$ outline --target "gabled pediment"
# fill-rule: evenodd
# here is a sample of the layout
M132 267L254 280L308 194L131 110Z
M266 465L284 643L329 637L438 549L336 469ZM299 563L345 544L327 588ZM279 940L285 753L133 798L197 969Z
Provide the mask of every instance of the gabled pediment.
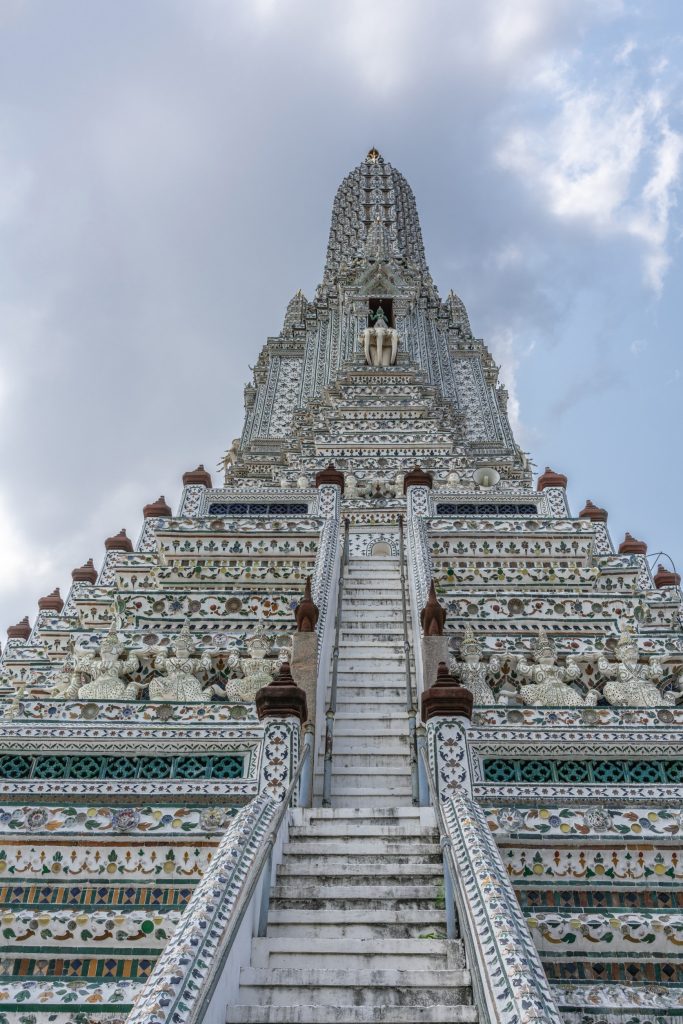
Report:
M364 265L358 274L349 282L352 288L366 294L385 295L395 294L405 289L409 284L396 266L386 262Z

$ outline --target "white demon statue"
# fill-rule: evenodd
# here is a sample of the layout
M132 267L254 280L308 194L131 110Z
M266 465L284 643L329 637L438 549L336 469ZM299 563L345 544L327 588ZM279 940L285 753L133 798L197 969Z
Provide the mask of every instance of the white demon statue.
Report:
M542 628L533 649L533 664L528 662L523 655L516 662L516 672L523 677L530 678L534 682L520 686L520 695L524 704L537 707L570 706L593 706L597 703L598 693L592 690L584 698L567 683L571 680L579 679L582 670L571 656L566 659L565 666L558 666L556 648L554 643Z
M638 648L637 637L631 628L627 626L622 631L615 649L616 663L608 661L603 654L598 660L598 668L601 674L609 680L603 687L603 695L610 704L617 707L672 706L677 702L677 695L671 692L661 693L657 684L661 679L664 670L660 658L651 658L647 665L638 665Z
M172 646L173 655L159 649L155 651L154 664L157 674L149 682L149 700L161 701L202 702L211 701L211 690L205 690L199 678L211 671L212 663L210 655L205 652L200 656L196 656L197 647L192 640L187 619Z
M487 680L488 674L499 671L501 664L499 657L493 656L489 659L488 663L482 660L482 648L472 629L467 626L460 647L460 655L461 661L451 658L449 667L451 671L474 696L474 706L496 704L496 698Z
M125 676L138 670L140 666L138 657L133 653L126 654L126 644L117 629L117 620L114 620L95 654L89 652L77 653L74 659L74 670L70 689L77 685L81 674L89 676L91 680L78 687L78 697L94 700L113 700L135 698L140 687L137 682L124 680ZM74 696L71 692L63 696Z
M281 664L292 656L288 648L281 648L277 660L267 657L271 647L271 641L266 632L260 629L246 641L247 657L243 659L237 651L233 652L228 659L228 666L236 676L228 680L224 685L214 684L211 689L215 694L227 700L252 702L258 690L270 683L279 670Z

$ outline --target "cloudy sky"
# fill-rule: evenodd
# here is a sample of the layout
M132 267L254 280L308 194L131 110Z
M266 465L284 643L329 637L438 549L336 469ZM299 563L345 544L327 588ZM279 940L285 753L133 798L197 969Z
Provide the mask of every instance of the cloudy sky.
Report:
M683 162L682 7L680 0L234 0L0 0L0 626L36 612L36 599L58 585L66 592L72 568L91 556L100 564L104 538L124 526L137 538L143 504L163 493L176 506L182 472L201 461L211 468L241 428L243 385L267 335L279 332L286 302L300 286L310 297L321 275L332 198L339 182L373 144L406 175L416 193L430 267L443 296L453 286L467 303L474 331L489 341L511 391L518 439L539 464L567 472L576 512L587 497L607 508L617 541L627 529L683 565L681 530L681 171Z

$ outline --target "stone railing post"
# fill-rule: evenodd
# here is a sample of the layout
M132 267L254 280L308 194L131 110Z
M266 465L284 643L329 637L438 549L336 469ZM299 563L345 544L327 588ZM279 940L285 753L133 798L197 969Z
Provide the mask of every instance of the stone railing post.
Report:
M407 475L405 492L407 499L406 529L407 543L406 557L411 617L414 638L419 636L420 612L427 602L432 573L426 521L430 513L430 484L426 475L423 483L411 482L418 478L413 475ZM424 673L423 656L423 645L414 643L415 670L417 696L429 685Z
M255 698L257 715L264 723L264 734L259 781L259 792L266 792L273 800L280 801L284 798L299 763L301 739L301 727L308 717L305 691L296 685L290 671L289 663L285 662L281 666L279 674L271 683L258 691Z
M425 690L422 696L422 718L426 725L429 765L440 801L446 801L457 789L462 788L471 793L467 732L470 726L473 706L473 694L458 683L448 671L446 662L439 663L435 684Z

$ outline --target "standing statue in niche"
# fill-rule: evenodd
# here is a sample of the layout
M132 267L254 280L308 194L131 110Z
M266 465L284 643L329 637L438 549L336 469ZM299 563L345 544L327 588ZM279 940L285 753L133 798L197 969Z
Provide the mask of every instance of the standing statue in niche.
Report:
M372 326L366 327L361 336L366 364L375 367L387 367L396 363L398 346L398 332L389 326L381 304L375 314L371 314Z
M126 681L123 677L139 669L140 665L137 655L132 654L122 657L126 652L125 644L117 630L116 621L113 621L107 634L100 644L96 654L88 653L77 654L74 661L74 679L81 673L91 676L90 681L79 687L78 697L95 700L135 699L141 685L133 681Z
M482 660L482 648L472 629L468 626L465 631L460 647L460 662L453 657L450 662L450 670L474 696L474 706L491 705L496 703L496 698L487 680L489 673L498 672L502 664L498 657L492 656L487 663Z
M154 664L158 674L149 681L149 700L189 702L207 702L211 697L210 691L205 690L199 676L211 672L212 664L210 655L205 652L199 657L195 657L197 648L192 640L187 619L173 644L173 655L156 650Z
M279 670L280 665L291 658L291 651L286 648L281 648L277 659L267 658L271 645L271 640L266 632L259 628L246 642L247 658L241 657L238 651L233 652L228 659L228 668L236 674L223 685L216 683L211 688L215 695L225 700L253 702L259 689L270 683Z
M54 671L51 675L52 684L49 697L56 698L73 699L77 697L80 686L85 684L83 673L77 670L76 663L77 657L73 638L69 638L66 647L66 656L62 665L59 669Z
M578 679L582 673L579 666L569 655L563 668L557 664L557 654L555 645L542 628L534 645L532 658L535 664L529 663L523 655L518 659L516 665L516 672L523 677L531 678L533 682L520 687L520 695L525 705L538 707L569 706L596 706L598 693L592 689L584 698L568 684L568 681Z
M630 627L625 627L622 631L615 649L616 663L610 662L603 654L598 660L598 671L609 680L603 687L603 695L610 705L618 707L671 706L677 702L677 695L670 692L662 693L656 684L660 681L663 674L661 659L651 658L647 665L639 666L638 661L638 648L637 637Z

